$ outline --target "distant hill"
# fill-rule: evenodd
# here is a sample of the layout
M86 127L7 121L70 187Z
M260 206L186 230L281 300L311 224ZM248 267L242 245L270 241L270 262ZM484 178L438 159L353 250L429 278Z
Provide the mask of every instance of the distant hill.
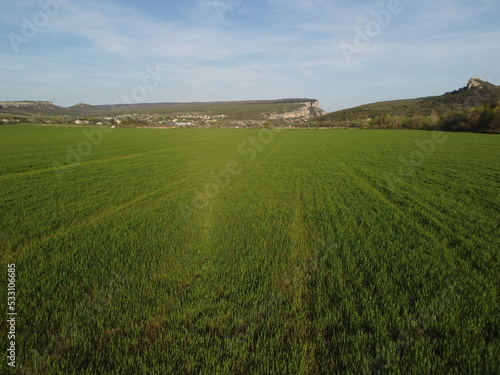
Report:
M464 111L471 107L478 107L488 104L493 108L497 106L500 100L500 87L484 81L478 78L471 78L466 86L455 91L446 93L440 96L433 96L414 99L386 101L373 103L329 113L311 121L311 124L323 126L339 124L346 124L346 122L355 122L364 121L385 115L409 117L418 116L443 116L453 113Z
M56 115L60 113L64 109L49 101L0 101L0 114L22 115L29 115L38 113L42 113L48 115Z
M459 131L471 131L491 133L500 133L500 87L477 78L471 78L466 86L459 89L442 95L412 99L377 102L326 114L320 107L317 99L301 98L221 102L159 103L105 105L95 106L83 103L65 108L48 101L0 101L0 119L1 123L40 122L65 124L104 125L111 125L135 127L241 127L274 126L387 129L437 129Z
M97 106L80 103L70 107L60 107L50 102L21 101L13 102L0 102L0 115L9 116L15 115L20 116L38 116L39 118L48 117L66 116L74 118L96 118L110 116L129 116L154 118L167 117L177 117L190 116L190 118L203 118L207 116L218 116L230 121L252 121L279 120L287 121L298 120L305 120L319 116L325 113L320 107L317 99L299 98L292 98L288 99L244 101L220 102L165 103L101 105Z

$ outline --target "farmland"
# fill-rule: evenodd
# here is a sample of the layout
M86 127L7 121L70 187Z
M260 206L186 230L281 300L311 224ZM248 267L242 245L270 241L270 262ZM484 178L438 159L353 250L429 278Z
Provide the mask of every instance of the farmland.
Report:
M16 264L16 371L28 374L331 374L413 373L500 374L500 236L500 138L492 135L414 131L191 129L160 130L119 128L106 132L75 127L25 126L0 126L0 258L3 271L2 292L6 296L7 264ZM2 319L2 333L8 330L6 319ZM8 349L6 334L1 345Z

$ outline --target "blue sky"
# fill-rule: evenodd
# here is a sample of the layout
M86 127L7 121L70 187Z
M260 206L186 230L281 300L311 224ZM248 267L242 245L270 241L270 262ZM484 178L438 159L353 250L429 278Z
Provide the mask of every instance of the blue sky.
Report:
M61 106L70 106L77 103L108 104L124 101L124 95L137 88L153 70L159 78L153 89L149 85L143 102L171 102L264 99L299 97L317 98L324 110L331 111L376 101L436 95L465 86L469 78L478 76L500 86L500 2L496 0L388 0L382 1L316 0L215 0L139 1L17 0L3 3L0 18L0 100L50 100Z

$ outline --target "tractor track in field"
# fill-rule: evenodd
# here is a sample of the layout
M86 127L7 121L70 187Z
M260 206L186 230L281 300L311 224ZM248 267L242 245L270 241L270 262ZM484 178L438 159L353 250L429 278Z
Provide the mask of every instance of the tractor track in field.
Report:
M412 209L412 212L418 214L419 218L413 221L413 225L417 228L421 236L425 238L430 242L435 244L436 247L440 247L444 243L437 242L435 238L430 235L428 231L421 222L423 220L427 221L427 225L433 226L441 233L445 233L449 236L457 236L456 229L445 224L451 212L445 211L432 201L427 200L416 190L414 195L407 192L403 192L406 201L413 202L419 208L418 210ZM408 216L408 212L392 201L385 191L378 186L374 184L366 177L367 173L361 169L357 171L353 168L349 168L345 163L339 163L339 167L356 179L356 183L361 189L368 188L377 198L395 208L402 217ZM452 208L455 212L455 215L459 215L462 210L458 209L463 203L456 201ZM459 234L459 239L467 242L467 238ZM419 199L415 199L418 195Z
M383 189L372 183L367 178L362 176L360 172L348 167L345 162L330 153L330 156L336 160L336 165L347 175L351 177L353 182L359 187L361 191L370 191L372 195L394 209L401 218L408 218L408 212L391 200ZM404 195L406 200L415 202L420 208L421 216L437 227L442 231L444 230L452 236L457 236L464 241L468 240L463 235L459 235L451 228L443 223L446 218L446 215L438 211L431 205L421 199L417 201L415 198L406 192ZM444 249L442 256L446 257L451 264L458 264L463 265L468 262L458 257L456 253L448 249L447 244L440 242L437 238L433 237L430 231L424 227L420 220L412 220L412 225L422 238L424 238L430 244L428 252L432 253L434 249L440 248ZM436 218L439 214L441 220Z
M170 148L153 150L145 152L133 154L123 155L99 159L90 160L74 163L61 165L56 167L51 167L32 170L19 172L14 172L0 175L0 179L6 179L34 175L47 172L52 172L63 171L69 168L98 164L110 162L120 160L126 160L158 153L163 153L174 150L187 148L190 146L181 146L179 147L172 147Z
M320 249L314 246L315 235L308 226L307 217L306 196L317 191L318 186L304 188L303 183L293 176L294 181L289 183L293 190L293 197L290 202L291 214L289 224L289 231L293 244L288 255L290 266L285 273L273 282L277 289L276 295L280 295L282 300L291 301L294 311L293 331L303 345L300 354L300 367L302 372L307 373L313 369L319 371L316 364L317 354L314 344L316 338L313 307L314 303L314 292L311 282L319 267L319 260L322 255ZM311 151L306 149L303 154L307 161L305 168L314 173L320 165L320 162L311 156Z
M220 169L228 161L224 160L215 165L211 165L202 169L183 178L169 183L160 188L140 195L130 200L104 210L96 212L83 219L74 220L70 224L62 225L48 234L35 237L20 244L14 248L16 252L21 252L26 248L63 235L67 232L68 228L79 228L93 224L118 213L124 209L163 192L187 180L211 171ZM122 155L114 157L95 160L91 160L80 163L76 163L71 166L84 166L103 163L120 160L125 160L157 153L162 153L190 147L188 144L187 146L175 147L155 150L127 155ZM0 176L0 179L5 178L21 176L32 175L49 171L53 171L53 168L46 168L36 170L5 175ZM202 224L202 236L208 237L211 227L209 215ZM266 158L270 156L266 154ZM276 147L271 152L275 151Z
M214 166L210 166L203 169L178 180L169 183L160 188L143 194L129 201L121 203L120 205L103 210L90 215L86 218L74 221L67 225L60 226L60 227L48 234L31 239L16 247L14 251L19 252L26 248L63 235L67 232L69 228L78 228L91 225L101 220L114 215L125 209L146 199L150 198L167 190L182 182L214 169Z
M401 217L407 217L408 213L397 204L390 199L384 191L371 183L367 178L363 177L353 169L348 167L343 160L329 152L330 157L334 158L337 166L347 175L351 177L353 182L358 185L361 191L366 190L370 191L372 195L394 209ZM420 235L431 243L440 248L443 244L437 242L436 239L429 235L428 231L418 222L413 220L413 225ZM410 196L406 195L406 199L415 200ZM417 203L421 205L425 205L420 199ZM452 232L451 228L444 226L451 232ZM431 220L435 221L431 215Z

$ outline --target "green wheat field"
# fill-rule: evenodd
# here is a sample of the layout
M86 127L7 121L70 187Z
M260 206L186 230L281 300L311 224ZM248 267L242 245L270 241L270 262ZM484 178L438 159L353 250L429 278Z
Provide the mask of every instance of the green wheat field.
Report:
M14 374L486 374L500 374L500 136L416 131L189 129L106 129L40 126L0 126L0 249L3 310L1 347L7 351L7 264L16 264L16 369L9 368L5 353L1 371Z

